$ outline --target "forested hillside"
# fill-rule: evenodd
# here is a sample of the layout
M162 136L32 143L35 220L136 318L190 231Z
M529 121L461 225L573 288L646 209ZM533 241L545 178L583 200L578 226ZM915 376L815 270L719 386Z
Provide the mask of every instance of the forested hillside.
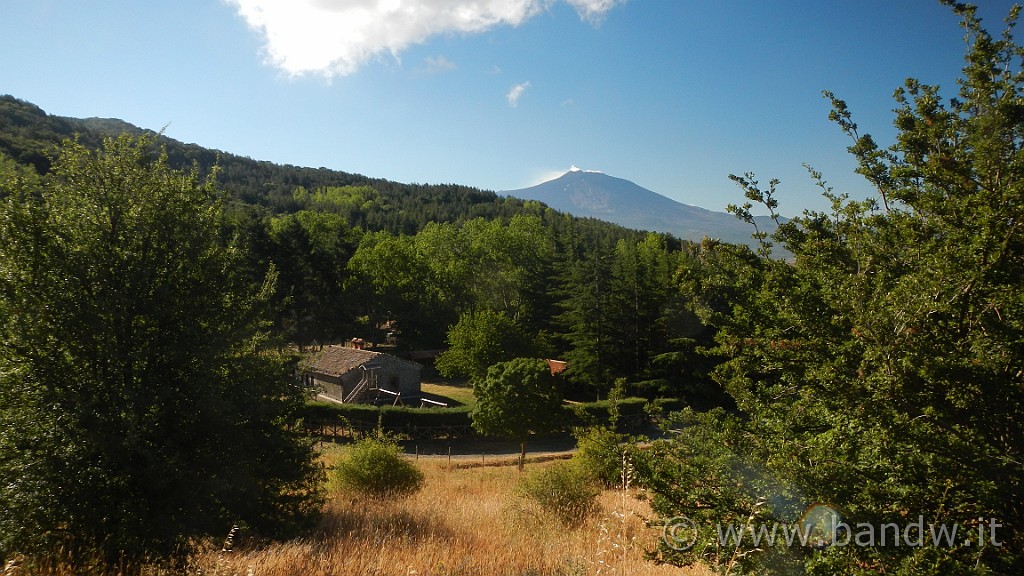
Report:
M172 169L197 170L201 178L213 173L225 206L224 232L244 249L243 274L256 284L273 268L276 274L274 334L283 342L308 347L358 336L381 343L387 332L397 333L402 348L452 349L438 365L447 375L468 377L478 373L472 366L531 355L569 359L571 380L587 394L604 394L618 377L634 384L633 392L651 396L708 393L707 361L694 353L699 339L709 343L711 333L698 322L674 287L681 262L697 258L699 247L665 234L646 234L597 220L572 217L550 209L537 201L524 201L465 186L404 184L331 170L277 165L182 143L113 119L74 119L49 115L34 105L6 95L0 98L0 152L44 174L50 170L53 151L63 139L75 139L88 148L99 148L104 138L124 133L155 136ZM500 340L486 338L500 331Z
M540 214L545 208L537 203L502 197L493 192L452 184L406 184L323 168L308 168L255 160L160 136L157 141L167 149L169 166L176 169L187 169L195 165L203 177L217 165L219 187L228 193L232 199L247 204L266 208L273 212L293 212L304 208L292 195L297 187L313 190L323 187L366 186L373 188L383 201L372 204L332 207L336 211L343 208L345 217L354 224L368 230L384 230L394 233L414 233L430 222L457 222L476 217L491 219L525 213ZM42 174L49 170L55 146L64 139L75 138L89 148L98 148L103 137L129 133L135 135L156 133L119 120L95 118L79 119L50 115L35 105L7 94L0 97L0 151L21 163L32 165ZM596 221L590 225L598 230L597 234L621 237L630 234L620 227Z

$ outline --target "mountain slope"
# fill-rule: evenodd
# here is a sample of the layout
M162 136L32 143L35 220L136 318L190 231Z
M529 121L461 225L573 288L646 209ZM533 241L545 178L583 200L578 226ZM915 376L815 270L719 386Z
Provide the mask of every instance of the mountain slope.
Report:
M509 196L543 202L554 209L582 217L590 217L608 221L630 228L669 233L684 239L699 241L705 236L741 244L752 244L752 227L729 214L680 203L629 181L599 172L573 168L560 177L532 187L502 192ZM757 222L761 230L773 231L776 225L767 217L758 217Z
M345 214L352 225L364 229L413 234L429 222L458 222L473 218L508 218L516 214L538 214L550 225L559 226L560 218L546 213L544 207L524 200L538 200L556 210L589 220L577 221L591 237L633 237L638 229L668 233L680 238L698 241L705 235L737 243L751 244L749 226L726 214L684 205L625 180L598 173L574 169L560 178L535 187L499 194L466 186L451 184L407 184L329 169L274 164L175 140L117 119L92 118L82 119L50 115L32 103L7 95L0 95L0 151L21 163L34 166L39 173L48 172L54 147L63 139L74 138L91 149L99 147L104 137L125 133L155 135L167 151L170 166L180 169L198 168L201 177L218 166L218 184L234 200L251 207L273 213L292 212L302 208L292 198L297 186L311 191L322 187L370 186L379 194L381 200Z
M353 207L345 213L351 225L367 230L383 230L394 233L413 234L430 222L458 222L478 217L487 219L508 218L517 214L543 214L543 207L526 205L523 201L501 197L494 192L453 184L408 184L329 169L276 164L181 142L117 119L90 118L80 119L48 114L36 105L9 95L0 95L0 152L23 164L33 166L39 174L49 172L53 150L63 139L76 139L88 148L99 148L104 138L124 133L154 135L166 150L169 164L177 169L197 168L202 177L218 167L217 182L232 200L253 210L272 213L289 213L303 208L292 197L297 187L313 190L323 187L366 186L373 188L379 197L374 203ZM595 234L621 237L636 233L604 222L586 224Z

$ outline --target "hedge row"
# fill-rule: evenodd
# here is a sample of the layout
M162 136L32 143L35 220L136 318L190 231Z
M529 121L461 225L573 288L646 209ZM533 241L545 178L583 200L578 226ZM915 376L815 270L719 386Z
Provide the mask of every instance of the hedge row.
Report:
M471 426L470 407L430 408L414 408L398 406L386 406L378 407L368 404L340 404L325 402L308 402L300 415L308 423L316 423L345 421L358 428L368 428L380 425L385 429L400 429L412 427L452 427Z
M608 423L612 401L608 400L573 404L564 406L569 415L569 426L585 426ZM646 408L649 400L642 398L630 397L618 401L619 419L619 428L639 427L649 421Z
M320 424L330 422L346 422L354 427L364 429L380 426L387 430L400 430L414 428L466 427L471 426L470 407L429 408L415 408L396 406L377 407L369 404L340 404L325 402L308 402L300 414L308 424ZM606 400L597 402L566 404L566 427L608 423L611 401ZM620 425L637 426L647 421L645 408L647 401L641 398L627 398L619 401Z

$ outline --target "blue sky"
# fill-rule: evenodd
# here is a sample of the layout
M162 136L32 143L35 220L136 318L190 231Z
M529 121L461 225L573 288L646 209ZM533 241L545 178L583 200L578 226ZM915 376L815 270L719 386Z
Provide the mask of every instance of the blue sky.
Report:
M849 142L827 118L829 108L820 91L831 90L848 102L861 129L886 144L891 143L892 93L909 75L940 86L952 97L964 50L963 34L951 12L934 0L785 1L591 0L196 0L156 1L5 0L0 5L0 91L36 103L52 115L115 117L190 142L262 160L335 169L405 182L462 184L498 191L530 186L577 166L627 179L682 202L717 210L744 199L727 174L754 171L763 182L779 177L783 213L826 208L802 165L812 164L840 191L868 194L845 149ZM992 31L999 31L1011 2L982 2L981 14Z

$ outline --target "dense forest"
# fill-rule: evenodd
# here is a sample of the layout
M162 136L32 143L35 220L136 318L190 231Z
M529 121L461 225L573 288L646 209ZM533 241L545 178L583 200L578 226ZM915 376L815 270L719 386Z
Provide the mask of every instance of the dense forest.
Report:
M95 150L105 138L122 133L153 136L173 169L195 170L199 179L213 175L225 203L224 230L246 253L245 273L255 284L272 268L277 274L275 334L282 342L307 347L358 337L381 343L389 331L403 348L452 349L439 366L452 377L479 374L456 357L470 354L489 363L530 355L568 359L571 377L581 395L602 395L621 377L634 386L632 392L646 396L715 395L707 377L708 362L694 353L699 341L710 342L710 331L700 323L674 287L681 263L698 258L701 251L727 249L710 243L702 247L662 234L648 234L592 219L580 219L554 211L541 204L456 185L410 185L329 170L282 166L184 144L116 120L62 118L48 114L31 104L9 96L0 97L0 151L44 175L50 170L55 147L66 138ZM504 335L490 350L465 349L471 340L478 349L487 330Z

